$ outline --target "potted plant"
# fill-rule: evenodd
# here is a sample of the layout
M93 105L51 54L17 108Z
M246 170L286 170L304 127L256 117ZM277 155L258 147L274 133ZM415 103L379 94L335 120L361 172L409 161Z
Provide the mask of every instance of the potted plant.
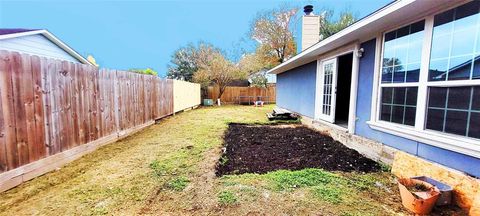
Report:
M413 212L417 214L425 215L430 213L440 195L440 192L437 187L436 187L431 184L421 180L409 178L403 178L398 180L398 183L403 206Z
M452 200L452 191L453 191L452 187L446 184L429 177L425 176L418 176L416 177L412 177L412 179L415 179L423 181L431 184L436 187L440 191L440 195L437 201L436 202L436 206L449 205L451 204Z

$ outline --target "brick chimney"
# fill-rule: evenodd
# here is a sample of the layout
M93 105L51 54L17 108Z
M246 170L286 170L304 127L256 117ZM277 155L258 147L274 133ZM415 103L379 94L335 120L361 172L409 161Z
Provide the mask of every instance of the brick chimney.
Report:
M314 15L313 12L313 6L311 5L307 5L304 7L304 11L305 15L302 18L302 41L301 47L302 51L310 47L316 43L320 40L320 32L319 34L320 26L320 16Z

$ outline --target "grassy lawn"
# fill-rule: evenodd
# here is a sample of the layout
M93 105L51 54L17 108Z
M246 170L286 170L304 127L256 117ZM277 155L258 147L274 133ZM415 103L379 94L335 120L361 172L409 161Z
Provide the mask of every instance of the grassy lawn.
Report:
M276 171L261 175L253 174L229 175L218 178L215 175L215 167L220 158L222 146L222 137L230 122L255 123L266 123L265 112L271 110L273 106L258 108L247 106L224 106L220 108L203 108L175 115L163 120L159 123L123 140L103 147L98 150L79 159L56 171L37 178L0 195L0 215L127 215L138 214L171 215L315 215L404 215L392 175L384 172L366 174L337 172L333 173L315 169L306 169L298 171Z

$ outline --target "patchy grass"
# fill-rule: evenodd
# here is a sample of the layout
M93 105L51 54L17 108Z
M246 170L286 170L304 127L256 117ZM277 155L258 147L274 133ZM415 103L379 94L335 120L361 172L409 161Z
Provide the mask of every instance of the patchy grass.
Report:
M393 175L383 172L365 174L359 173L328 172L318 169L307 169L295 171L280 170L261 175L255 174L227 175L220 178L215 177L215 165L219 163L223 141L223 134L231 122L244 123L271 124L266 120L265 113L272 110L272 105L261 108L249 106L230 106L203 108L178 114L125 139L103 147L57 170L27 182L0 195L0 215L137 215L141 214L160 215L340 215L404 215Z
M181 176L182 177L175 178L167 183L168 188L172 189L176 191L181 191L185 189L190 181L185 177Z
M337 204L341 203L345 194L345 188L339 187L333 187L325 185L320 185L318 186L312 187L312 193L315 197L326 201L333 204Z
M218 195L218 202L222 205L231 205L237 202L237 198L233 192L229 191L221 191Z
M276 171L265 174L265 177L272 182L273 186L276 190L288 190L296 188L330 184L334 182L342 180L339 176L332 173L326 172L319 169L308 168L302 170L296 171L292 171L284 170Z

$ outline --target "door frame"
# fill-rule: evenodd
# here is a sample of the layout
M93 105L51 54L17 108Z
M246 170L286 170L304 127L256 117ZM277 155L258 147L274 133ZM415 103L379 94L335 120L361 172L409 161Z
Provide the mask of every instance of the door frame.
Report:
M358 85L359 63L359 58L360 43L357 41L328 53L320 56L317 58L315 99L314 120L321 122L334 127L338 128L340 126L325 121L320 118L321 114L323 83L323 70L322 66L324 61L338 57L346 54L353 53L352 65L351 80L350 96L349 107L348 128L347 129L348 133L354 134L355 132L356 113L357 97ZM338 73L337 75L334 77L338 77Z

